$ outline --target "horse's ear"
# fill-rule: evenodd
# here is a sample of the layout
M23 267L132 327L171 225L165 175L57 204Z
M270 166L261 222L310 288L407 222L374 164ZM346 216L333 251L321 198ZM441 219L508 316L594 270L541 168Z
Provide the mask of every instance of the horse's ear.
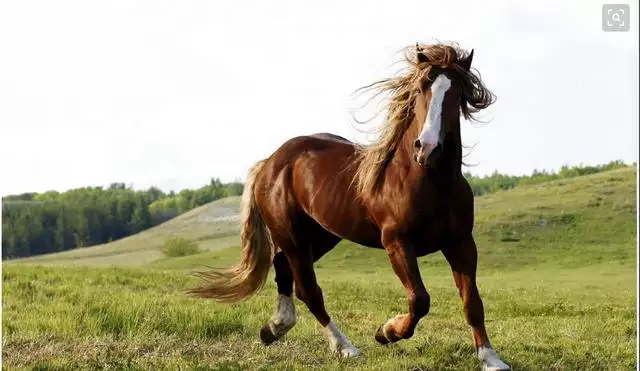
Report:
M472 63L474 53L474 49L472 49L470 53L463 59L459 62L459 64L465 71L469 71Z
M416 43L416 51L417 59L418 63L425 63L429 61L427 56L421 51L424 50L420 47L418 43Z

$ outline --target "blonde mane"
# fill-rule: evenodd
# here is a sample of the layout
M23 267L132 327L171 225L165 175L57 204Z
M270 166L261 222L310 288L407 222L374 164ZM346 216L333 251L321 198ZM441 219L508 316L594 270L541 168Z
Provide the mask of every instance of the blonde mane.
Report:
M446 68L453 68L459 72L463 83L463 96L460 108L465 118L473 120L473 114L493 103L494 97L490 91L484 87L479 76L471 71L465 71L458 63L468 56L456 43L448 44L415 45L405 48L404 59L407 65L404 71L397 76L378 81L357 90L363 92L372 91L374 98L386 93L389 97L386 106L387 113L383 122L378 129L380 136L376 142L368 146L358 146L356 152L358 166L355 172L354 180L357 192L361 197L377 190L381 183L386 169L399 145L404 134L412 123L415 100L421 92L421 83L428 78L433 67ZM422 54L427 57L428 62L418 62L418 54Z

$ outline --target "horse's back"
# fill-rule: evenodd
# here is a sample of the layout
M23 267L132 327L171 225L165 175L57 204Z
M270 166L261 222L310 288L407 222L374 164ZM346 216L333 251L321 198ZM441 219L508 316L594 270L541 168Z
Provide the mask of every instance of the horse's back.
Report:
M285 154L288 159L290 159L299 155L313 153L314 151L321 152L327 152L352 153L355 149L355 144L342 136L330 133L318 133L314 134L294 137L284 142L278 150L273 155L277 157L280 153Z
M317 133L309 136L311 137L320 139L331 140L351 145L352 145L353 147L354 143L347 139L341 136L335 134L329 133Z

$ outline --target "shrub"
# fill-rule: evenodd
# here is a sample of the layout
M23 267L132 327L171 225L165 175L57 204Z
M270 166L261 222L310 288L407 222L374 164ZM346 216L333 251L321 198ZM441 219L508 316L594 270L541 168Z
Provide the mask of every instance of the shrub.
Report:
M178 257L195 254L200 251L198 245L190 240L185 238L179 237L173 237L165 240L162 251L165 255L169 257Z

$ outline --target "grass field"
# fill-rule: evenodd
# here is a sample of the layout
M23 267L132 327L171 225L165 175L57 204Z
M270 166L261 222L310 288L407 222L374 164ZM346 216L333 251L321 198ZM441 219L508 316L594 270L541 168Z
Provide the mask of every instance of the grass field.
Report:
M477 369L469 328L464 322L462 306L447 265L440 253L420 259L423 278L432 298L431 313L420 322L412 339L388 346L378 346L373 337L376 328L390 317L407 311L407 301L399 281L394 275L384 253L344 242L316 264L319 282L324 291L326 306L334 321L363 353L360 359L342 360L331 354L320 326L300 301L296 300L298 323L283 340L266 347L259 343L258 330L272 313L276 295L272 274L266 287L256 297L234 306L187 298L182 291L195 282L187 273L200 264L227 266L239 258L237 224L224 218L237 213L237 198L212 203L138 235L98 247L3 263L3 369L249 369L464 370ZM636 170L631 168L519 188L476 198L476 236L480 251L478 285L485 304L487 330L500 356L516 370L624 370L636 368ZM159 249L166 238L176 234L198 241L205 252L180 258L164 258Z

